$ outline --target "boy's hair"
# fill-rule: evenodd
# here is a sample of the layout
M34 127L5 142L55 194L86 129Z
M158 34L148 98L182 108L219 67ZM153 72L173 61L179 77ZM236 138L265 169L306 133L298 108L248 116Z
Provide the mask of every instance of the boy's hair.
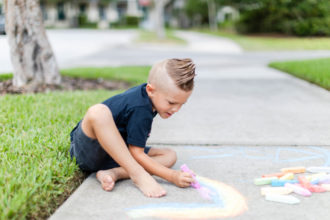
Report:
M148 81L150 84L154 80L156 80L163 77L161 77L157 76L157 75L166 73L173 81L177 87L185 91L190 91L193 89L194 85L195 69L195 65L191 59L189 58L183 59L179 59L175 58L173 59L168 59L161 62L155 64L150 71Z

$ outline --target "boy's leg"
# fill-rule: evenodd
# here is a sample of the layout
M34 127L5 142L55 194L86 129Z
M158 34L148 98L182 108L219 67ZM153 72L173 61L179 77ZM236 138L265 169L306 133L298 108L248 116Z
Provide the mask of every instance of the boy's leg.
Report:
M146 196L151 197L160 197L166 194L166 191L152 178L150 174L145 171L141 165L139 165L131 155L117 128L113 119L112 114L108 107L102 104L98 104L89 108L82 122L82 129L87 136L94 139L97 139L100 144L103 148L120 166L124 168L128 175L133 181L136 185Z
M111 191L113 188L115 184L115 182L121 179L125 179L129 178L129 176L125 169L121 167L116 167L118 168L114 168L106 170L101 170L96 173L96 175L97 179L101 182L103 189L107 191ZM159 163L169 168L171 168L175 163L177 159L176 152L170 149L150 148L150 149L147 155L151 157Z

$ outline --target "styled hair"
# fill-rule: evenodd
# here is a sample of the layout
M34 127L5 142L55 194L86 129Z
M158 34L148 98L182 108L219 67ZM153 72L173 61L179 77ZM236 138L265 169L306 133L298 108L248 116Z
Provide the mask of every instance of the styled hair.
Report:
M173 59L168 59L165 66L167 73L174 82L178 87L179 88L185 91L190 91L193 89L194 85L195 69L195 65L191 59L190 58L180 59L175 58Z

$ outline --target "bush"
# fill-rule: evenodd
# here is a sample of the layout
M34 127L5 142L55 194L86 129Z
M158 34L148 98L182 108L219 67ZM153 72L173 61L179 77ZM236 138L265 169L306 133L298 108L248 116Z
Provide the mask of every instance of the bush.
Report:
M87 17L88 16L84 14L80 14L78 17L78 24L80 28L97 28L97 26L98 26L96 22L89 22Z
M132 27L137 27L139 26L140 18L141 17L135 16L126 16L125 19L126 22L125 22L127 26Z
M259 1L250 1L250 8L246 2L245 7L241 7L241 16L239 21L236 26L237 30L242 33L275 32L301 36L330 36L330 1L326 0L321 0L317 1L311 0L291 1L287 0L261 0ZM253 3L255 7L252 7Z

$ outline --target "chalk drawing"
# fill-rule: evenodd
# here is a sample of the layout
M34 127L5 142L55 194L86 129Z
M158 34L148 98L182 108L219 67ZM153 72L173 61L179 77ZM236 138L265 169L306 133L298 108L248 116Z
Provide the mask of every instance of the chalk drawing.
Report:
M153 217L169 219L199 219L222 218L238 216L248 210L246 200L237 190L230 186L220 182L203 177L197 176L199 182L203 186L209 189L212 193L211 199L212 203L166 203L150 204L126 209L128 216L132 218L140 218ZM330 151L320 147L308 147L303 149L286 147L278 147L273 151L269 152L262 149L250 149L243 147L236 147L231 149L227 148L219 148L187 147L186 148L196 151L200 151L205 154L203 156L199 153L195 156L190 157L191 160L197 160L223 158L234 157L246 158L256 160L265 160L276 163L299 162L318 159L322 159L325 161L323 166L330 166ZM287 156L296 153L298 154L293 156L291 158ZM281 158L282 153L286 158L284 159ZM289 155L285 153L289 151ZM252 154L259 154L257 155L250 155Z
M211 192L211 199L212 203L169 203L151 204L128 209L127 208L127 213L129 217L133 218L154 217L170 219L200 219L219 218L232 217L237 216L248 210L246 200L237 190L230 186L220 182L203 177L197 175L197 179L202 186L208 188Z

